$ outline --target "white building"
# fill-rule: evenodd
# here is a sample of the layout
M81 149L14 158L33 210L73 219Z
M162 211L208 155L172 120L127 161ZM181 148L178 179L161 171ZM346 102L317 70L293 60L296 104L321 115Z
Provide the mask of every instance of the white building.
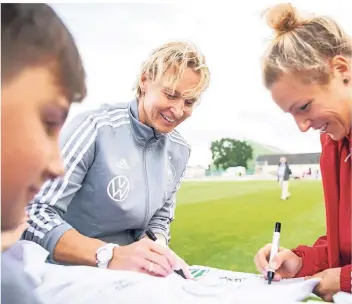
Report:
M241 166L236 166L238 167L230 167L225 170L225 172L221 175L226 176L242 176L246 175L246 168Z
M300 154L282 154L262 155L258 156L256 160L255 167L255 174L272 174L276 176L280 157L285 157L290 168L292 172L292 177L297 178L304 178L309 177L316 178L320 178L320 163L319 165L320 157L320 153L304 153Z
M185 178L201 178L206 176L206 168L205 168L201 166L188 166L185 173Z

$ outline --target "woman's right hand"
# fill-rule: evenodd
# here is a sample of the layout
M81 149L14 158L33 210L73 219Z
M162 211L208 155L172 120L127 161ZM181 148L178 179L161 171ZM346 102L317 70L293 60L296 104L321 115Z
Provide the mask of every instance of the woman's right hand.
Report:
M114 255L108 266L109 269L122 270L126 270L145 273L152 275L165 277L172 273L174 268L177 267L178 263L177 256L166 246L161 245L149 239L144 238L136 242L129 245L114 248Z
M302 259L290 250L285 248L280 248L277 254L273 259L271 266L275 271L274 281L277 281L283 278L291 278L295 277L302 267ZM255 264L259 272L261 272L267 280L267 273L269 269L269 263L270 253L272 245L268 244L260 249L255 256L254 259Z

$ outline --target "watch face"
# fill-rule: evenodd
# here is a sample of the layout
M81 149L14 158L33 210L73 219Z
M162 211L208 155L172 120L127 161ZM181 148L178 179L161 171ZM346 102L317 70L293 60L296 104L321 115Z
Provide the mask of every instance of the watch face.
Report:
M107 262L111 259L112 255L110 250L104 249L100 251L97 255L97 259L101 262Z

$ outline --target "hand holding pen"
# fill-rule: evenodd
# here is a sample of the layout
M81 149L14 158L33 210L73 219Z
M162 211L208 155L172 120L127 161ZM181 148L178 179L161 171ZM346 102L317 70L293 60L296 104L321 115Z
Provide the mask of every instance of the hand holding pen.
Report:
M173 268L175 273L184 278L185 279L194 279L189 270L189 268L187 264L180 258L170 249L170 250L175 258ZM157 241L157 238L153 232L150 229L146 231L146 234L150 240L155 241L153 242Z
M284 278L291 278L295 277L302 267L302 259L290 250L285 248L279 247L279 237L278 233L280 233L281 227L280 223L276 223L273 238L273 242L265 246L258 251L254 258L254 260L257 270L267 279L269 284L273 281L278 281Z

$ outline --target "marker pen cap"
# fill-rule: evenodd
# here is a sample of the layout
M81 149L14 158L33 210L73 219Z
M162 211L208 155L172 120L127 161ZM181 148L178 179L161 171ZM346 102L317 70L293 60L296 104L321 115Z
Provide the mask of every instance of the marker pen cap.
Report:
M276 222L275 225L275 232L280 232L281 230L281 223L280 222Z

